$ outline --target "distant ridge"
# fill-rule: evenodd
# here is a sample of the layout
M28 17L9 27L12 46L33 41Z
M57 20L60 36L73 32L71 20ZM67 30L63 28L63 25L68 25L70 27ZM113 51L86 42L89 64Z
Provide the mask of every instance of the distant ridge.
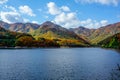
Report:
M36 29L39 28L40 25L33 23L17 23L9 24L5 22L1 21L0 22L0 26L8 30L13 31L20 32L27 33Z
M85 37L83 38L87 38L88 41L94 44L96 44L105 39L108 37L109 37L116 34L120 32L120 22L114 24L110 24L106 26L101 27L97 29L90 29L81 27L69 29L73 31L78 35L83 36Z

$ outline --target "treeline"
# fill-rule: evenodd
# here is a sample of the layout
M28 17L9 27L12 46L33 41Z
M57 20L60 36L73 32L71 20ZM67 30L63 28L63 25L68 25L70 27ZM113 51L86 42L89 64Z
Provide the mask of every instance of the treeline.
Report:
M15 42L15 46L28 47L61 47L59 45L56 41L48 39L43 38L39 38L38 40L35 39L31 36L24 36L17 38Z
M13 38L4 38L0 39L0 47L59 47L59 45L56 41L42 38L38 39L40 40L36 40L30 35L19 35Z
M44 47L42 48L47 47L62 47L60 46L67 47L80 47L89 46L87 45L82 44L79 40L69 40L55 39L50 39L40 38L36 39L31 36L32 35L26 34L20 34L18 35L13 37L11 36L12 37L0 36L0 46L1 48L8 47L21 47L19 48L26 47L27 48L36 47L34 48L39 47Z
M80 47L89 46L89 43L85 43L84 40L80 39L82 40L71 39L61 38L55 38L43 37L45 36L41 37L37 36L36 38L35 36L33 37L32 35L25 33L11 32L13 31L5 30L4 28L0 27L0 48L15 48L13 47L20 48L31 48L36 47L34 48L39 47L44 47L42 48L47 47L62 47L60 46L67 47Z

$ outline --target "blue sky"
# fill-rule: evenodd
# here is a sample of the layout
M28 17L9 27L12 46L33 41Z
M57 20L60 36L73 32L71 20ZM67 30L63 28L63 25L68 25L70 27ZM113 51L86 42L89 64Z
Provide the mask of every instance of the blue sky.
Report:
M66 28L73 28L77 27L82 26L89 28L98 28L105 25L115 23L120 21L120 0L0 0L0 20L10 23L23 22L29 22L36 23L40 24L46 21L51 21L62 26Z

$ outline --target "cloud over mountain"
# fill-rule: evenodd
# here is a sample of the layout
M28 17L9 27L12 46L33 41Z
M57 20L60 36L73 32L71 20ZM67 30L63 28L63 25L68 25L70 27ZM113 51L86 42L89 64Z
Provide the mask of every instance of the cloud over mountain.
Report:
M87 28L98 28L102 26L104 26L111 23L118 22L120 19L120 0L72 0L66 1L68 0L61 1L57 1L51 2L53 1L49 0L38 1L38 3L35 2L37 1L31 0L29 2L25 0L0 0L0 20L10 23L23 22L31 22L41 24L42 22L49 21L53 22L56 24L58 24L66 28L73 28L81 26L83 26Z
M52 15L55 15L60 13L61 12L54 2L49 2L47 5L48 9L49 8L48 12Z
M9 23L19 22L23 22L23 18L21 17L19 13L15 12L1 12L0 15L2 20Z
M89 18L85 20L79 20L77 16L77 13L76 12L72 12L68 6L64 6L58 7L54 2L51 2L47 3L47 5L49 14L53 15L54 17L53 22L57 24L61 25L66 28L74 28L80 26L84 26L88 28L96 28L107 25L108 23L108 21L107 20L103 20L99 21L93 20Z
M22 6L21 7L20 5L19 10L21 13L26 14L30 16L35 16L35 15L30 7L26 5Z
M31 8L28 6L26 5L17 7L20 9L14 8L16 7L6 5L2 5L3 7L2 6L3 10L0 11L0 19L8 23L12 23L21 22L29 22L30 20L22 16L25 15L32 17L36 16L33 12Z

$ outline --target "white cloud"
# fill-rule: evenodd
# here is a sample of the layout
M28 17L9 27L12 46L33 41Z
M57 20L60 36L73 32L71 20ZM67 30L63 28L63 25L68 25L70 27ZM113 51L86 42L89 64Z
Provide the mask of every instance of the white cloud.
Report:
M80 23L78 19L76 18L76 14L71 12L72 13L64 13L64 12L60 14L55 17L54 22L57 24L61 25L66 28L68 28L77 27Z
M71 14L69 13L67 14L63 12L63 13L60 14L55 17L55 22L57 23L61 23L61 24L65 22L66 21L70 21L70 19L74 18L74 14L72 12ZM71 15L73 16L70 16Z
M76 2L85 3L99 3L105 5L113 5L117 6L119 4L119 0L75 0Z
M79 21L76 17L76 13L72 12L71 13L69 7L65 6L58 7L54 2L50 2L47 4L48 10L48 11L50 14L55 16L54 20L52 21L55 23L61 25L66 28L74 27L78 25L79 23Z
M29 19L23 18L18 10L17 10L12 6L10 6L4 5L3 9L5 10L0 12L0 16L1 20L5 22L10 23L23 22L29 22Z
M31 8L29 6L25 5L24 6L20 6L19 9L20 12L24 14L26 14L30 16L36 16L33 12Z
M50 2L47 4L48 10L49 8L49 12L51 15L55 15L60 13L61 12L54 2Z
M50 2L47 4L48 10L48 12L52 15L57 15L61 13L63 11L67 12L70 11L69 7L67 6L58 7L54 2Z
M83 20L79 20L77 17L77 16L76 12L71 12L69 8L69 7L66 6L58 7L57 6L54 2L51 2L46 5L50 4L55 6L56 8L56 10L54 9L52 9L56 11L51 12L50 11L50 7L48 7L49 12L52 16L53 14L55 18L54 17L53 22L66 28L73 28L81 26L83 26L87 28L98 28L102 26L104 26L108 24L108 22L109 21L105 20L98 21L90 19ZM58 12L60 13L57 13Z
M15 12L5 12L1 11L0 15L2 20L6 22L10 23L23 22L23 18L21 17L19 13Z
M108 24L108 21L107 20L103 20L99 22L102 24L100 25L104 26Z
M9 0L0 0L0 4L3 4L7 2Z
M80 21L80 25L83 26L87 27L88 28L98 28L104 26L108 24L108 21L107 20L95 21L97 20L88 19L86 20Z
M26 15L26 14L31 16L35 16L35 13L34 15L31 9L30 11L30 9L25 7L26 6L21 6L26 8L23 9L26 9L26 12L22 13L19 8L20 8L20 6L17 10L15 7L12 6L4 5L3 4L2 9L0 12L0 20L1 20L8 23L12 23L21 22L26 22L24 23L29 22L30 22L30 20L29 19L25 17L23 19L22 15ZM35 22L34 20L33 22ZM28 13L27 14L27 12L28 12ZM29 12L30 12L30 13L29 14ZM33 21L31 21L31 22L32 22ZM29 9L29 10L28 10L28 9Z
M38 24L38 21L32 21L32 23Z
M63 6L60 8L64 11L70 11L69 7L65 6Z
M22 20L26 23L30 21L31 20L25 18Z
M16 7L6 5L2 8L5 9L7 9L8 12L9 10L12 11L16 12L18 11L14 8Z
M60 25L66 28L75 28L80 26L84 26L84 27L92 29L90 28L98 28L104 26L108 24L108 22L109 21L105 20L98 21L90 19L82 20L77 19L76 14L74 13L64 13L64 12L60 14L55 17L54 22L55 23Z

